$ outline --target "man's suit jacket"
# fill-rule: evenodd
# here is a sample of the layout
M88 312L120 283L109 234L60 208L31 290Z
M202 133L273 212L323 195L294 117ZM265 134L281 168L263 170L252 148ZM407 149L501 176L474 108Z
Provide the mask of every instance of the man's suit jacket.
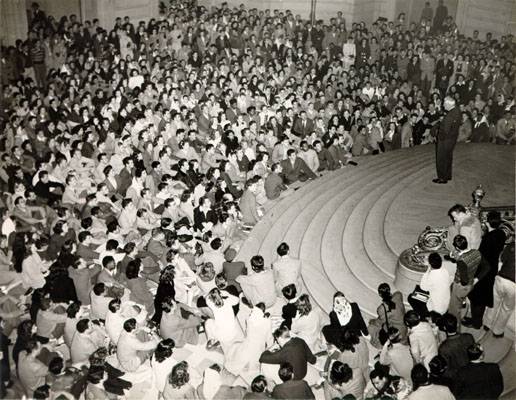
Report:
M316 399L310 387L305 380L291 380L275 386L272 392L272 398L277 399Z
M316 358L313 354L308 346L302 338L292 338L279 350L275 352L267 351L264 352L259 359L260 363L271 364L280 364L286 362L290 363L293 367L294 371L294 380L303 380L307 373L307 363L315 364Z
M117 183L117 190L119 194L125 197L128 188L131 186L132 182L132 174L126 169L128 168L123 168L118 175L116 179Z
M270 173L265 180L264 186L267 198L271 200L278 198L283 190L287 189L286 188L280 175L276 173Z
M287 185L288 184L298 181L302 173L304 175L308 178L316 178L316 176L301 158L298 157L297 156L293 166L290 159L282 160L281 164L286 181Z
M481 362L479 363L470 363L459 370L455 378L455 382L453 386L452 391L457 399L479 399L486 400L497 399L503 391L504 385L503 378L498 364Z
M457 140L460 125L462 116L459 107L455 107L448 112L440 123L437 137L438 141L451 143L455 144Z
M232 108L228 107L225 112L226 116L226 117L229 121L233 123L235 122L237 118L238 112Z
M468 346L474 345L475 341L472 335L468 333L463 333L448 337L439 347L438 354L446 359L449 371L452 375L459 369L467 365L469 361L467 353Z
M197 230L202 231L204 227L203 228L203 223L211 222L215 225L218 221L216 213L212 210L211 209L205 214L201 211L199 207L198 207L194 209L194 228Z
M307 118L305 123L303 125L303 122L301 118L297 118L295 122L292 130L295 135L301 138L306 138L304 137L308 136L314 131L315 127L314 123L311 119Z
M447 60L446 64L444 64L444 60L440 59L439 61L438 59L436 66L436 70L437 80L439 81L442 76L446 76L448 80L449 79L453 73L454 67L453 61Z
M199 115L197 123L198 123L198 130L201 135L207 135L209 131L210 125L210 119L203 114L202 114L200 115Z

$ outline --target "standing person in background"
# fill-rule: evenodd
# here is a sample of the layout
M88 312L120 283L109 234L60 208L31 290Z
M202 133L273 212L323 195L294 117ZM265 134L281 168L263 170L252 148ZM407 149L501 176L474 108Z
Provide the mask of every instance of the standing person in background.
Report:
M456 235L461 235L466 238L470 249L479 249L482 238L482 228L479 219L470 212L462 204L456 204L449 209L448 214L453 223L448 229L448 237L449 241L447 245L448 250L453 250L453 240Z
M425 51L422 56L420 61L421 77L421 87L423 91L423 94L427 95L434 86L435 82L435 73L434 75L435 70L436 62L430 51Z
M36 39L30 48L30 58L32 62L35 74L36 81L39 87L44 88L46 84L46 71L45 56L46 58L44 45L40 39Z
M479 329L483 326L483 318L486 307L493 307L493 288L498 267L498 260L505 244L506 236L504 231L500 229L501 219L501 214L497 211L490 211L487 216L487 224L488 231L482 238L479 250L488 269L488 271L484 278L478 282L468 296L471 304L471 318L467 318L463 320L463 325L470 328Z
M452 284L450 304L448 310L448 312L456 317L458 321L461 321L461 313L463 301L473 288L476 283L484 277L487 272L482 256L478 250L469 248L467 239L461 235L457 235L453 240L454 247L457 254L455 260L457 266L454 281Z
M426 25L426 23L431 23L433 19L433 8L431 7L430 2L427 1L422 11L420 20L422 24L424 21Z
M460 108L456 106L456 103L454 99L450 97L446 97L444 101L444 107L447 112L444 118L440 123L437 136L436 153L436 160L437 178L433 179L433 183L445 184L452 179L453 152L457 139L462 118Z
M508 321L515 308L515 295L516 291L515 276L515 244L514 241L507 245L501 255L500 260L501 267L495 279L493 308L489 313L492 317L490 325L494 338L502 338L504 335L504 331Z
M442 30L444 22L448 16L448 11L447 7L443 4L443 0L439 0L439 2L435 12L435 16L433 21L433 25L434 31L438 33Z

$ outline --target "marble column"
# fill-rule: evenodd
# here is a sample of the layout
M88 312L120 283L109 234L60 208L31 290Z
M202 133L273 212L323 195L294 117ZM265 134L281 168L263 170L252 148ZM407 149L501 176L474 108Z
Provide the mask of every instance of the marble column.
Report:
M14 45L17 39L21 39L25 40L27 38L28 24L25 0L0 0L0 40L3 45Z

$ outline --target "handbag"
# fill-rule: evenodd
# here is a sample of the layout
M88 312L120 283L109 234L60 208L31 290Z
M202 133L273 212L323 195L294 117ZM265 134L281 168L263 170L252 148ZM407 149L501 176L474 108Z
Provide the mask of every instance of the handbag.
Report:
M428 302L429 298L429 292L422 289L421 289L420 285L416 285L413 292L410 295L411 298L425 304Z
M385 323L381 328L379 332L379 340L382 346L387 341L389 337L389 327L390 329L388 316L385 304L382 303L385 315Z

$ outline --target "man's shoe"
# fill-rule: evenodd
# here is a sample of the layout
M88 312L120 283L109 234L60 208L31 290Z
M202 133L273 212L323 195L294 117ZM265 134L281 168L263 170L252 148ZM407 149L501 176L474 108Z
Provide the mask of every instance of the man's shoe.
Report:
M504 333L503 332L500 334L494 334L493 332L493 337L498 338L502 338L504 337Z
M433 179L432 182L439 184L445 184L448 182L445 180L441 180L443 179L435 178L437 179Z
M481 328L481 325L474 325L474 321L470 318L464 318L462 321L462 325L465 327L475 329L477 330Z
M356 166L359 164L353 161L350 161L346 164Z

